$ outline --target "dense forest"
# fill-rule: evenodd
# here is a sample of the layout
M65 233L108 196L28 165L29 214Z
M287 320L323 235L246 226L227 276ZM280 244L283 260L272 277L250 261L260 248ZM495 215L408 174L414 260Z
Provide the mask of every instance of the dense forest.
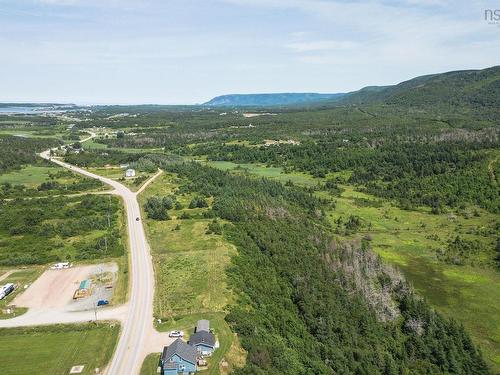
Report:
M192 154L196 156L208 155L208 160L225 160L240 163L263 163L308 172L317 177L324 177L332 172L348 171L353 173L346 182L359 185L362 189L379 196L398 200L403 206L426 205L441 213L443 206L456 207L461 204L475 204L494 212L500 212L500 203L497 178L500 168L498 163L488 163L495 158L495 151L498 146L497 142L488 141L478 142L438 142L432 143L414 142L408 143L388 142L372 147L353 146L347 145L341 146L335 142L326 140L315 144L309 142L299 145L281 145L277 147L249 147L242 145L208 144L198 145L191 149Z
M0 135L0 174L10 170L18 169L27 164L34 164L43 163L43 159L40 159L36 154L51 147L59 146L59 140L48 138L30 138L11 136L6 136Z
M469 374L487 374L488 369L481 356L462 327L455 322L443 318L412 292L411 288L397 271L385 265L372 253L368 242L338 242L333 236L330 228L322 218L322 202L301 189L266 180L257 180L231 174L194 164L177 164L163 165L167 170L189 180L180 190L214 198L212 210L214 215L232 223L224 227L224 235L237 246L239 251L228 271L232 286L239 297L226 319L240 336L248 357L246 366L237 372L241 374L323 374L346 373L369 374L444 374L448 373Z

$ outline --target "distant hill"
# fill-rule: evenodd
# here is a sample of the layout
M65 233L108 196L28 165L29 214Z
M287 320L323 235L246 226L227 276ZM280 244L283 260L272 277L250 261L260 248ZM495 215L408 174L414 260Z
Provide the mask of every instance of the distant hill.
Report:
M453 71L445 73L422 76L390 86L374 86L366 87L360 90L348 93L335 102L342 104L372 104L376 103L418 105L462 105L478 107L489 106L496 106L500 101L500 65L482 70L473 70Z
M271 106L292 105L324 101L337 99L343 96L343 93L326 94L312 93L272 93L268 94L234 94L218 96L203 104L203 105L208 106Z

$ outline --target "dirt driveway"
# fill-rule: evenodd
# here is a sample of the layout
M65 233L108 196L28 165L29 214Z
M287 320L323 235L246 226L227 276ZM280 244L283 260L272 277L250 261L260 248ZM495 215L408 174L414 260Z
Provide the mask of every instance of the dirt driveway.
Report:
M80 282L93 274L107 270L111 271L116 269L116 264L107 264L105 265L97 265L79 266L68 269L58 270L47 270L25 291L13 300L11 304L21 307L40 309L63 308L71 304L73 301L72 297Z

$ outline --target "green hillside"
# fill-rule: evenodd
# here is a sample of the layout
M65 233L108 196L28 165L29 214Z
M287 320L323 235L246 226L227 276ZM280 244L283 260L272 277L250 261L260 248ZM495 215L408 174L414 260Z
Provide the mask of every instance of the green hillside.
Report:
M454 71L445 73L428 75L414 78L392 86L371 86L347 94L339 102L343 104L393 104L419 106L428 105L441 105L480 107L493 106L500 100L500 65L486 69Z

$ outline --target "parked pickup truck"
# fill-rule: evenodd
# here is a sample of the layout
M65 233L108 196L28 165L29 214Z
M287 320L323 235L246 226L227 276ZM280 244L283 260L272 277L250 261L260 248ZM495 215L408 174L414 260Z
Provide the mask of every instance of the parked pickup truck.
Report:
M104 306L109 304L109 301L107 300L100 300L97 302L97 306Z

